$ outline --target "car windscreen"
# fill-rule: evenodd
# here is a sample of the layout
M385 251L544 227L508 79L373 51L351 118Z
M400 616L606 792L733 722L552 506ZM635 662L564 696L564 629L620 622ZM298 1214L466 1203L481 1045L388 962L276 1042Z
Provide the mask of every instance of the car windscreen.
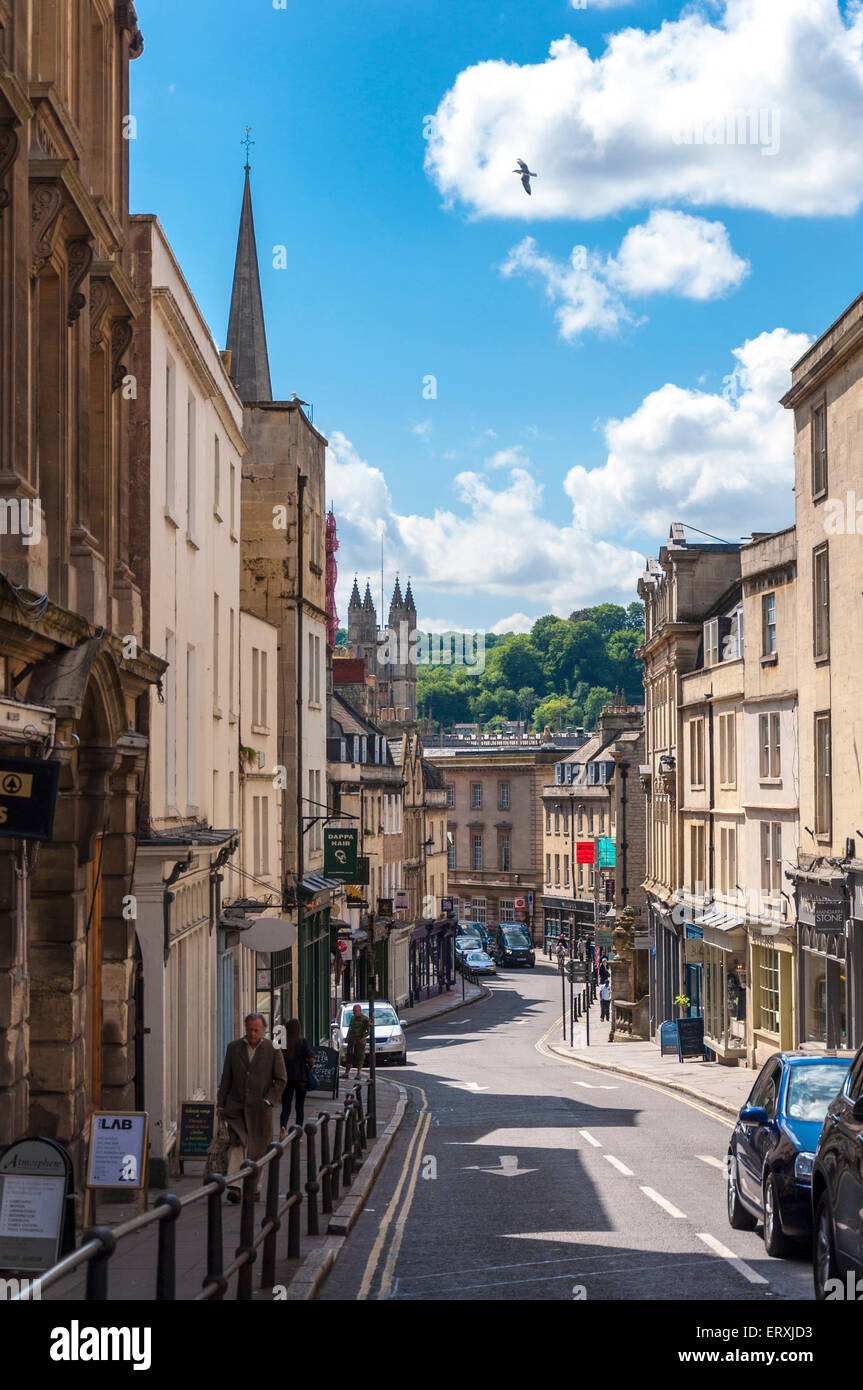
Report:
M840 1060L835 1061L791 1067L786 1103L786 1113L789 1119L823 1122L829 1105L841 1090L850 1063Z
M509 947L525 947L531 945L525 933L515 930L505 930L502 934L505 945Z
M392 1027L398 1025L398 1018L392 1007L376 1005L375 1010L375 1027ZM342 1020L342 1027L347 1028L353 1015L352 1007L348 1010L343 1011ZM368 1010L364 1008L363 1015L368 1018Z
M479 951L467 953L466 959L468 963L483 964L490 963L490 958L485 952Z

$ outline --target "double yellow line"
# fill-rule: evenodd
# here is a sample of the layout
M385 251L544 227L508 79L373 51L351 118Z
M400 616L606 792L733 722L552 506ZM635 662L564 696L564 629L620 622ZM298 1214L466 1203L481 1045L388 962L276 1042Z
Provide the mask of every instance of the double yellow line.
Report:
M424 1144L431 1122L428 1098L424 1089L418 1086L407 1086L422 1096L416 1127L408 1148L396 1188L388 1206L369 1256L357 1296L358 1301L369 1299L372 1285L381 1263L389 1229L397 1211L407 1182L403 1204L396 1220L391 1243L383 1267L377 1298L381 1300L389 1298L393 1287L394 1274L406 1224L414 1196L423 1154Z

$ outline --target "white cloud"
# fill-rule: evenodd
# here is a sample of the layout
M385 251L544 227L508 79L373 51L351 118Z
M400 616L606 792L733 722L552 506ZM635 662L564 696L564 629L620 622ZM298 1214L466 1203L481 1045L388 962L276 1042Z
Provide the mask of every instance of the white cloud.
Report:
M532 619L522 612L515 612L508 617L500 620L491 627L490 631L495 634L512 633L529 633L537 619Z
M556 217L596 218L628 208L671 201L755 208L783 215L854 214L863 199L863 145L849 134L863 124L863 10L855 3L842 12L836 0L728 0L724 6L687 7L681 16L651 32L629 26L612 35L596 59L570 35L552 42L546 61L521 65L500 60L484 61L462 71L441 101L426 152L426 168L448 202L462 200L478 214L533 219ZM512 171L517 156L539 172L529 199ZM738 130L738 114L764 114Z
M486 460L486 466L496 469L515 466L526 467L530 466L530 460L524 453L523 446L517 445L509 448L499 450Z
M526 237L510 252L500 271L505 276L520 274L543 283L548 300L557 305L555 316L564 339L573 340L589 329L608 336L625 324L642 323L624 303L623 293L640 296L669 292L699 301L714 298L739 284L749 270L748 263L733 252L725 225L673 210L654 210L646 222L628 229L616 256L604 256L583 246L574 247L566 264L540 252L534 238Z
M603 466L590 470L578 465L570 470L563 485L573 504L576 522L598 534L616 530L621 535L666 533L669 521L682 520L732 541L752 527L764 530L788 526L794 518L792 421L777 399L789 388L789 366L804 352L811 339L778 327L734 349L735 366L718 394L666 384L646 397L630 416L605 423L604 435L609 454Z
M427 419L412 426L412 432L421 438L426 439L430 436L433 427L431 419Z
M431 515L399 513L381 471L365 462L342 432L331 433L327 461L327 494L333 498L339 529L339 565L343 579L338 592L339 610L344 616L353 573L375 568L383 529L389 566L412 576L414 591L449 595L453 612L446 625L480 627L470 616L471 596L514 598L539 611L566 614L577 606L633 591L644 560L639 551L603 538L577 520L551 521L541 514L543 488L524 467L510 466L505 477L493 485L481 472L463 471L452 480L454 504L436 506Z

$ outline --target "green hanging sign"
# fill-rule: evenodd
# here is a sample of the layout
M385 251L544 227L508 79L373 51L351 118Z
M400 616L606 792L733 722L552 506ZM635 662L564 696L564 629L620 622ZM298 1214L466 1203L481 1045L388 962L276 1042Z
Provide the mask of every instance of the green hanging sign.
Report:
M608 837L600 837L597 842L598 853L597 856L597 863L599 867L612 868L616 866L615 848L615 841Z
M356 828L345 829L326 827L324 833L324 875L330 877L353 883L357 881L358 833Z

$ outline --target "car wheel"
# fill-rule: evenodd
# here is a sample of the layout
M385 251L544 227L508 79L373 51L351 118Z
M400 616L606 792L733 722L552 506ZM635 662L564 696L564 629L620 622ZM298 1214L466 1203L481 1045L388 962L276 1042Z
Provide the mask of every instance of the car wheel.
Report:
M829 1200L825 1191L819 1199L814 1222L813 1245L813 1271L815 1299L823 1302L827 1296L829 1282L839 1277L833 1238L833 1231Z
M792 1249L792 1243L782 1230L777 1191L774 1176L768 1175L764 1184L763 1201L763 1236L766 1253L773 1258L786 1258Z
M407 1051L405 1050L400 1059L400 1063L399 1064L403 1066L407 1065Z
M729 1223L734 1230L754 1230L757 1225L757 1220L743 1205L740 1199L736 1176L736 1161L730 1153L727 1162L727 1210Z

